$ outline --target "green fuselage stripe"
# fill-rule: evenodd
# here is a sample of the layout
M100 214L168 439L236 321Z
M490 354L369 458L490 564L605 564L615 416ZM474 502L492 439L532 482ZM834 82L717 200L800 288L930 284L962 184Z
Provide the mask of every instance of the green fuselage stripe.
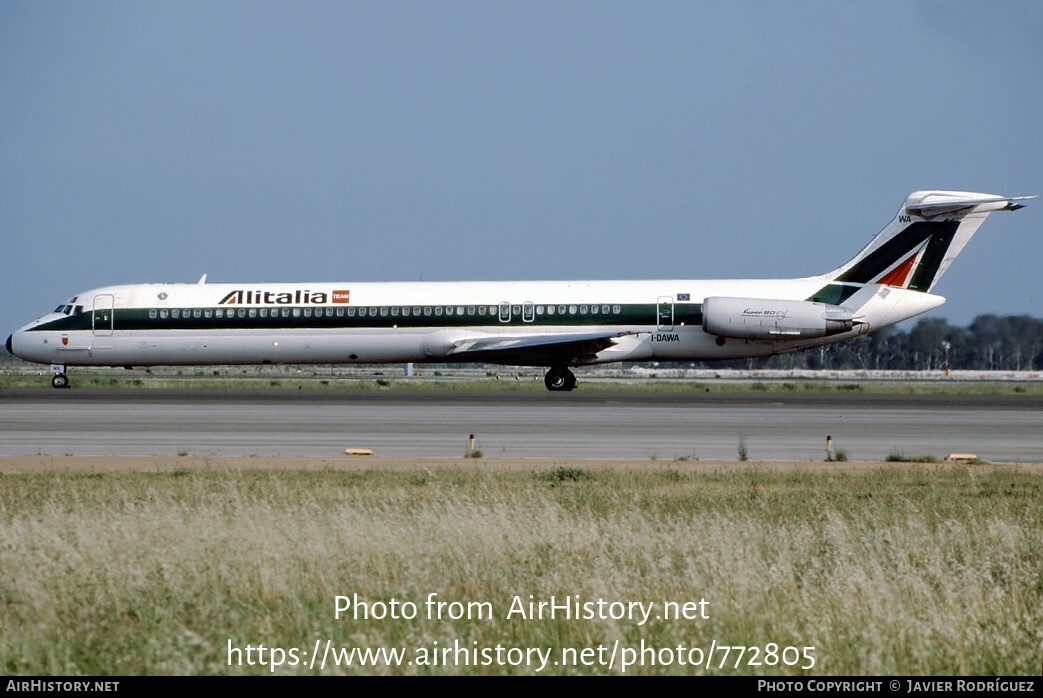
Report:
M530 327L594 327L610 325L645 326L652 328L670 325L700 326L702 322L702 307L700 303L674 303L672 318L659 319L660 306L653 304L608 304L609 313L602 312L605 305L598 304L598 313L591 313L588 306L565 304L565 313L558 312L558 305L553 315L532 313L530 321L523 313L512 313L509 320L501 322L498 306L495 313L487 311L485 315L467 313L472 306L465 306L463 315L456 312L460 306L440 306L441 314L436 314L433 306L409 306L409 315L402 315L403 306L393 306L399 313L392 315L392 306L350 306L355 315L349 317L346 306L264 306L266 317L261 316L261 306L221 308L223 317L216 317L217 308L176 308L178 317L173 317L174 308L141 308L89 311L53 320L34 327L29 331L110 331L209 330L266 329L270 330L407 328ZM588 308L587 314L579 312L580 307ZM422 311L419 315L412 313L417 307ZM424 314L425 307L432 309L430 314ZM620 312L612 312L618 305ZM451 307L452 315L446 312Z

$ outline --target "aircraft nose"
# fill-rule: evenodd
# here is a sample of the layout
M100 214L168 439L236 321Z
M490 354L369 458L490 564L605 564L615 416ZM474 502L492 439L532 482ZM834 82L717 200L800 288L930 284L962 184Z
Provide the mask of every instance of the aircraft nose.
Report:
M9 335L7 339L5 344L7 351L13 355L12 343L13 335Z

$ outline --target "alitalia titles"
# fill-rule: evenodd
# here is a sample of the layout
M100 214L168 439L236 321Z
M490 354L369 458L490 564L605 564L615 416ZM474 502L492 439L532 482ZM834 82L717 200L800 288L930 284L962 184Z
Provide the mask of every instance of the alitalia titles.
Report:
M334 290L330 293L305 289L297 289L292 291L249 290L239 289L230 292L219 301L219 305L322 305L330 303L339 304L350 302L350 290Z

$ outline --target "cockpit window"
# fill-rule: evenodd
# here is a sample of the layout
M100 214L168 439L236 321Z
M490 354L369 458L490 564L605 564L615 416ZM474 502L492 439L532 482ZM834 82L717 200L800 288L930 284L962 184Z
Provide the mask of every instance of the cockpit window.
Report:
M81 313L83 309L83 305L74 305L78 298L78 296L71 298L65 303L59 305L51 312L56 313L61 313L67 316L71 314L77 314Z

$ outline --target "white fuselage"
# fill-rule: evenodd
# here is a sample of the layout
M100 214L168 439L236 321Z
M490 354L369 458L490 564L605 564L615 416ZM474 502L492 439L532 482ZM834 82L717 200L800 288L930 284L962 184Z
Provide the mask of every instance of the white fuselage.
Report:
M1030 197L1007 197L973 192L926 190L910 193L890 222L848 262L822 275L791 279L759 280L708 280L221 284L150 284L103 287L76 295L45 316L15 331L6 341L8 351L26 360L52 364L54 388L68 387L65 366L119 366L326 363L471 362L550 367L544 379L549 390L571 390L577 382L568 367L622 361L694 361L765 356L829 344L900 322L941 305L945 300L930 291L990 212L1019 210Z
M724 338L703 331L701 302L710 295L803 302L829 281L823 277L782 280L723 280L459 282L250 284L149 284L103 287L79 294L55 310L12 333L9 347L15 355L34 362L75 366L117 366L484 361L519 365L586 364L642 360L707 360L769 355L830 343L912 317L941 303L941 297L899 289L886 289L877 311L863 311L860 328L826 337L782 337L771 340ZM615 337L594 354L560 360L545 347L561 336L563 344L598 333ZM458 350L464 346L488 346L500 337L516 349L469 353Z

